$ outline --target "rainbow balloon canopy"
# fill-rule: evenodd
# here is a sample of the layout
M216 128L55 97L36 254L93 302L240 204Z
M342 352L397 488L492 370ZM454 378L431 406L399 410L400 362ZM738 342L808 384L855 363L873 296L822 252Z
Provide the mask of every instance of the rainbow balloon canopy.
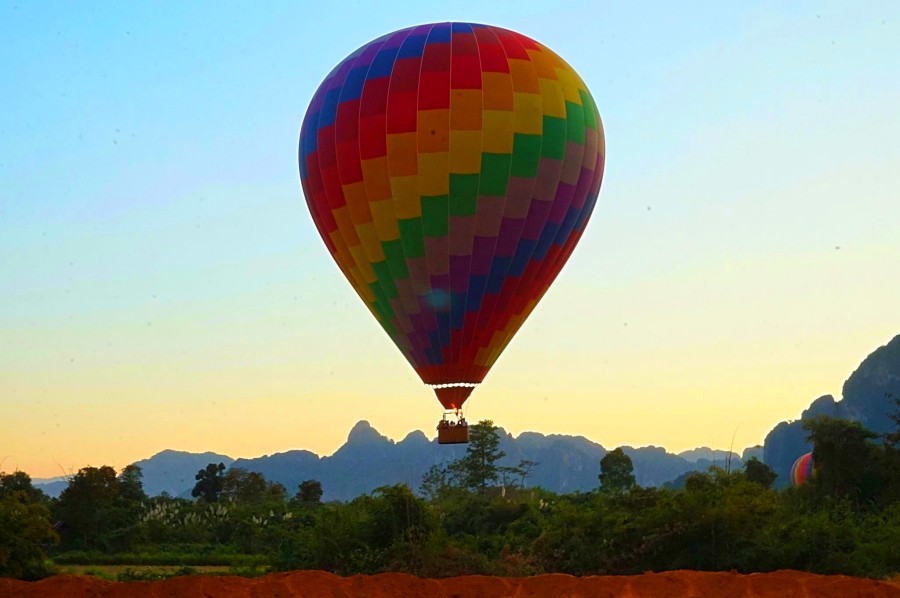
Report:
M813 472L813 457L812 453L806 453L797 459L791 467L790 476L790 482L793 486L798 487L807 481L811 476Z
M366 44L337 65L316 91L302 124L299 152L300 177L310 212L327 247L353 287L425 383L432 386L445 409L458 409L486 374L563 267L582 234L598 196L605 163L605 138L595 102L582 80L557 54L530 38L498 27L466 23L437 23L403 29Z

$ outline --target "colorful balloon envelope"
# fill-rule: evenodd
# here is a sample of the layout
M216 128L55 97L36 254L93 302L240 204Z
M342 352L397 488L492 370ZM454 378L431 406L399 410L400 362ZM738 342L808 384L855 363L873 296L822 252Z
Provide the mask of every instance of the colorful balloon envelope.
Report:
M424 382L432 386L445 409L458 409L481 381L559 273L583 233L598 196L605 163L605 141L600 117L590 92L572 68L551 50L526 36L498 27L466 23L437 23L400 30L364 45L335 67L316 91L301 126L299 154L300 175L308 206L324 242L347 279Z
M813 472L813 458L812 453L806 453L797 459L792 466L790 473L790 482L793 486L798 487L807 481L811 476Z

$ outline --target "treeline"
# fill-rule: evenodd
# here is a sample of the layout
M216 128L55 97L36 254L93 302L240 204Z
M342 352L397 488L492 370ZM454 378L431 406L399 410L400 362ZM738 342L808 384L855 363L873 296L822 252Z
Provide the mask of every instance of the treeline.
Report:
M139 467L129 466L117 474L111 467L83 468L56 500L35 489L26 473L0 474L0 575L33 580L52 573L59 564L227 565L268 570L319 569L345 574L403 571L430 577L470 574L522 576L553 571L578 575L635 573L674 569L769 571L784 568L882 578L900 573L900 432L881 438L854 422L821 417L805 424L814 446L815 474L803 487L774 491L771 468L752 458L740 472L716 468L687 476L683 488L640 488L635 483L631 461L620 449L608 453L599 464L598 489L589 493L557 494L528 486L529 471L540 464L524 462L513 468L499 466L498 431L490 420L471 426L467 455L445 467L432 467L416 492L404 485L383 487L345 503L321 503L322 485L310 479L291 491L257 473L213 463L197 473L192 499L144 495Z

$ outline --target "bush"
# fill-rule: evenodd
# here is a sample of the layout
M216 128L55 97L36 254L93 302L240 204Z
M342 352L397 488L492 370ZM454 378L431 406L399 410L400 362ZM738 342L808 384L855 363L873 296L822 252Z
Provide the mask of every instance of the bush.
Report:
M13 494L0 498L0 577L11 577L30 581L40 579L53 573L52 563L48 562L45 548L58 542L58 536L50 524L48 510L40 504L29 503L25 494Z

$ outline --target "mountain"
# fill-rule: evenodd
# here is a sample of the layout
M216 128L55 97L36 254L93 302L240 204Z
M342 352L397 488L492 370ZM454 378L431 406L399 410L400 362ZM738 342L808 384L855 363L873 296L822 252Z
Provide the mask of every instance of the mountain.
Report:
M415 430L398 443L384 436L365 421L360 421L350 431L346 443L331 456L319 457L309 451L292 451L250 459L238 459L231 465L263 474L269 480L281 483L293 494L301 482L308 479L315 479L323 483L323 500L348 500L370 492L381 486L404 483L414 490L419 490L424 473L433 465L444 465L463 456L466 450L464 445L443 446ZM500 439L499 449L507 454L499 465L515 466L525 459L534 463L526 480L527 486L540 486L555 492L589 491L598 487L599 463L607 451L601 445L579 436L545 435L534 432L524 432L516 438L501 428L497 431ZM632 459L637 483L646 486L659 485L689 471L706 470L712 462L703 458L693 462L657 447L623 448ZM739 458L733 454L734 467L743 466Z
M735 453L729 451L714 449L707 447L699 447L678 453L679 456L690 462L697 462L702 460L724 466L729 461L733 462L737 460L739 461L743 459Z
M58 476L60 477L48 478L38 478L31 480L34 487L43 491L48 496L54 498L58 497L68 484L68 479L64 476Z
M688 460L681 456L666 452L664 448L654 446L637 449L623 447L624 452L632 458L637 483L642 486L660 486L686 473L694 471L706 471L713 465L724 468L729 467L733 470L743 468L743 463L737 455L731 453L731 463L727 462L725 458L708 459L699 457L694 460ZM710 451L710 456L717 454L728 455L726 451Z
M143 476L142 481L145 492L150 496L155 496L165 492L173 496L190 497L190 492L196 483L195 476L199 470L204 468L210 463L224 463L227 467L235 460L231 457L211 452L194 453L172 450L164 450L148 458L135 462L142 470ZM68 484L68 475L59 477L33 480L33 485L51 497L58 497Z
M211 452L199 453L165 450L134 464L142 468L144 489L150 497L165 492L173 496L189 497L198 471L210 463L222 463L262 474L267 480L280 483L293 495L303 480L315 479L322 483L324 500L349 500L383 486L405 483L415 491L419 490L423 476L432 465L443 466L465 455L466 445L440 445L420 431L414 431L398 442L383 436L366 421L359 421L350 431L346 441L333 455L321 457L307 450L295 450L252 458L237 459ZM498 432L500 449L507 454L499 464L513 467L526 460L534 463L525 482L527 486L539 486L558 493L594 490L599 484L600 461L608 452L603 446L584 437L526 432L514 437L501 428ZM632 460L637 483L643 486L658 486L691 471L703 471L713 464L722 465L727 452L705 448L685 452L688 458L652 446L639 448L622 447ZM36 485L52 496L57 496L68 482L63 478L46 480ZM732 453L732 468L742 467L742 461Z
M814 400L802 414L799 420L780 422L766 437L764 445L764 461L779 475L776 485L783 486L787 484L791 466L799 456L812 450L812 446L806 439L806 432L803 428L803 422L820 415L858 421L865 427L878 433L891 432L895 427L889 416L898 409L894 399L900 397L900 334L887 344L877 349L860 364L843 385L842 400L836 401L832 395L825 395Z
M167 450L135 463L142 468L145 491L151 496L166 492L174 496L189 496L198 471L210 463L221 463L261 473L269 480L282 483L292 495L303 480L314 479L322 483L325 500L349 500L382 486L404 483L414 490L419 489L423 475L433 465L444 465L465 455L466 445L441 446L420 431L414 431L398 442L383 436L366 421L360 421L349 432L346 443L332 455L321 457L307 450L294 450L255 458L235 460L227 456L209 452L201 454ZM690 471L704 471L713 465L739 471L750 457L761 458L779 474L778 484L785 485L790 467L796 458L811 449L805 438L802 422L818 415L827 415L855 420L878 433L893 431L894 425L889 416L898 408L894 401L900 394L900 339L899 335L866 358L844 383L842 400L836 401L832 395L819 396L801 415L800 420L781 422L767 435L764 445L746 448L741 454L704 447L673 454L660 447L621 447L632 460L637 483L642 486L660 486L668 482L679 483ZM602 445L580 436L523 432L517 438L500 428L500 449L507 454L500 465L515 466L524 460L534 462L525 484L563 493L592 490L598 487L599 463L607 451ZM35 486L56 497L68 483L63 477L35 481Z
M528 486L538 486L558 492L587 491L598 487L599 463L607 451L604 447L581 436L545 435L534 432L525 432L515 438L504 432L501 438L501 449L508 453L502 465L516 466L525 459L536 463L527 480Z
M173 496L189 496L196 482L195 477L198 471L204 468L210 463L223 463L227 466L231 465L234 459L228 456L211 452L199 453L194 453L172 450L164 450L149 458L133 463L142 469L143 476L142 480L144 489L148 495L153 496L166 492Z
M756 445L754 446L745 448L741 455L741 460L745 463L751 458L755 457L755 458L763 462L764 456L764 445Z
M323 483L323 500L348 500L382 486L405 483L414 489L418 488L425 471L433 464L440 464L461 456L465 449L455 446L437 448L436 441L431 441L420 431L412 432L398 443L380 434L366 421L360 421L351 429L346 442L332 456L320 457L310 451L298 450L250 459L238 459L231 465L263 474L267 480L282 483L292 495L303 480L314 479Z

